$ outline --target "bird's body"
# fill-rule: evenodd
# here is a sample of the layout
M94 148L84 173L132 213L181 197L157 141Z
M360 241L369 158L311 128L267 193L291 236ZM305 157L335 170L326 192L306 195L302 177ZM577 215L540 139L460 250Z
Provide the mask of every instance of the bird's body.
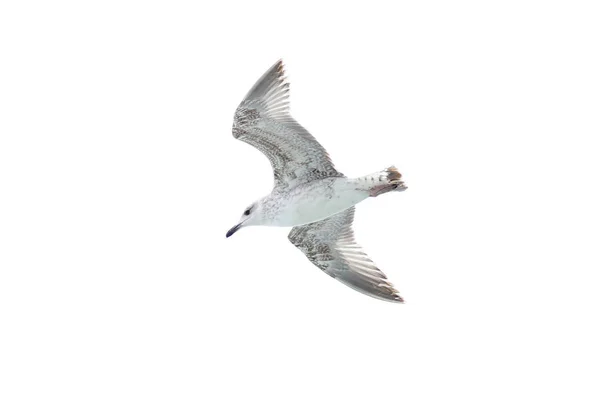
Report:
M335 169L325 149L298 123L290 116L287 102L289 86L285 81L282 62L280 60L264 74L249 92L236 111L232 131L235 138L245 141L265 154L270 161L274 172L274 187L271 193L253 203L245 210L240 222L227 233L228 237L243 227L257 225L294 227L287 238L297 247L319 268L352 288L379 299L402 302L402 299L383 273L378 269L355 242L351 227L354 215L354 206L368 197L374 197L390 191L402 191L406 189L396 168L392 166L378 172L357 178L349 178Z
M272 207L268 211L268 224L274 226L295 226L310 223L324 219L351 207L369 196L368 191L357 189L353 181L345 177L330 177L309 182L267 197L265 203Z

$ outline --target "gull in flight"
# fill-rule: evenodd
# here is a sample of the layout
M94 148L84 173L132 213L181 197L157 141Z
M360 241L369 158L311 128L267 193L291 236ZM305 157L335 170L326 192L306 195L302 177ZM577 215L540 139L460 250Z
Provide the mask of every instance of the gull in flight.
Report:
M251 145L266 155L270 162L274 173L274 187L270 194L250 204L244 211L239 223L226 233L227 238L243 227L260 225L293 227L288 237L292 244L302 251L311 262L332 277L360 292L385 301L404 302L398 292L355 241L352 226L356 204L369 197L375 197L391 191L403 191L407 189L398 170L392 166L380 171L357 178L349 178L336 170L327 152L308 131L292 118L289 111L289 85L285 78L283 63L280 59L257 81L238 107L235 113L232 131L234 137Z

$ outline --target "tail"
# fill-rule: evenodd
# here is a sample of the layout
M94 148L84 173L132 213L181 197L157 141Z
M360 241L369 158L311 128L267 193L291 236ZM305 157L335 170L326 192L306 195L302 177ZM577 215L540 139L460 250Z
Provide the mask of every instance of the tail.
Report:
M407 188L402 180L402 176L394 166L390 166L384 170L362 177L354 179L361 187L368 191L370 197L376 197L382 194L392 191L405 191Z

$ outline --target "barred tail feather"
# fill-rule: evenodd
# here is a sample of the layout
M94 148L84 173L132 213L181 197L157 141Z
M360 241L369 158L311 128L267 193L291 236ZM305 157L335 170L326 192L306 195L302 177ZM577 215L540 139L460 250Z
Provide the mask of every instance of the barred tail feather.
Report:
M395 166L390 166L384 170L356 179L360 186L368 191L370 197L376 197L382 194L392 191L403 191L407 189L402 179L402 175Z

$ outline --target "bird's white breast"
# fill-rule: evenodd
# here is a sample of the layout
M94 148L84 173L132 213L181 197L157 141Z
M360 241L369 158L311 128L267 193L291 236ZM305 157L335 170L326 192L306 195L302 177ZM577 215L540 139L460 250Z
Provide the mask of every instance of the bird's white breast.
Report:
M280 196L282 200L280 203L278 213L272 220L271 226L296 226L318 221L345 210L353 206L368 197L368 192L361 190L357 190L355 185L351 183L345 178L327 178L308 183L297 187L285 194Z

